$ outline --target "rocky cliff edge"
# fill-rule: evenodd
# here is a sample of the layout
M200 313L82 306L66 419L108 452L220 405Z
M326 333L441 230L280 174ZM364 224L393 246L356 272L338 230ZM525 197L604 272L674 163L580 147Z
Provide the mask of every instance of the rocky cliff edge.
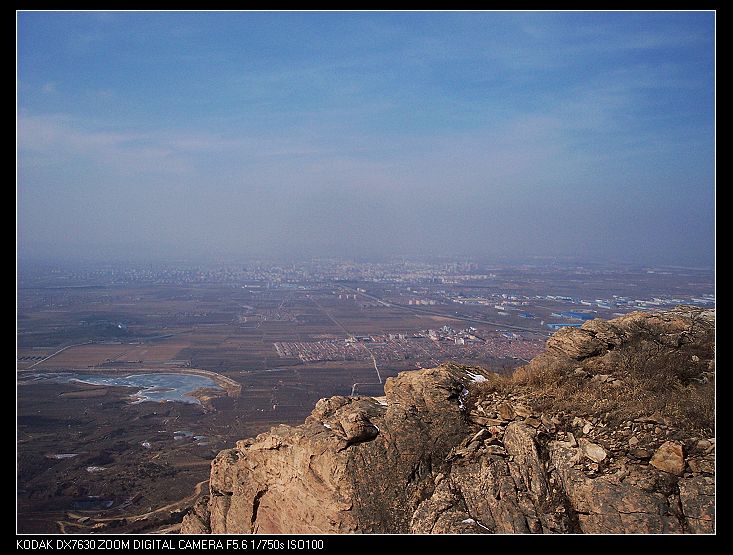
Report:
M182 533L548 533L714 533L715 479L714 399L714 312L681 306L669 312L633 313L611 321L593 320L578 328L564 328L548 339L546 352L508 378L483 369L447 364L436 368L402 373L386 381L384 398L334 396L320 401L302 426L280 426L220 453L212 463L209 496L201 497L183 521Z

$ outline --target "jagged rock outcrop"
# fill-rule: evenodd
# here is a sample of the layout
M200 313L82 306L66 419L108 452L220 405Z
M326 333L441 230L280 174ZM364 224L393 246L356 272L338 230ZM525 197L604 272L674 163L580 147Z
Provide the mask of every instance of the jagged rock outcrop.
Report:
M333 533L338 532L489 533L652 533L673 532L709 533L714 531L715 439L701 435L676 416L677 406L634 404L629 392L644 386L646 373L670 361L685 361L673 376L694 400L714 378L713 347L714 313L683 308L665 313L634 313L608 322L595 320L578 329L562 329L547 341L548 350L511 379L498 377L485 370L448 364L437 368L403 373L386 381L384 398L336 397L321 400L302 426L281 426L220 453L212 463L210 496L199 500L183 521L183 533ZM575 391L588 404L567 405L574 410L562 409L566 391ZM542 376L551 371L550 386L543 390Z
M445 367L414 373L408 372L388 381L385 387L387 406L372 398L333 397L321 400L302 426L280 426L252 440L238 441L236 448L224 451L213 461L210 485L211 495L207 506L210 530L215 533L270 532L386 532L406 529L416 507L434 488L434 472L450 467L444 460L448 451L462 439L465 432L464 415L460 408L460 394L467 379L466 374ZM184 526L184 530L200 530L200 523L207 520L199 505Z

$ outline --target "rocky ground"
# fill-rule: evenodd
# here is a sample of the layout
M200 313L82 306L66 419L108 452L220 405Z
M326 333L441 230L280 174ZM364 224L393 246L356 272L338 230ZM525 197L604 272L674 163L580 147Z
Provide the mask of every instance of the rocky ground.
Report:
M610 321L595 320L578 329L564 328L547 341L547 351L508 379L479 368L452 365L401 374L386 381L384 398L335 397L321 400L303 425L281 426L220 453L212 463L210 496L200 498L183 522L183 533L316 533L347 532L482 533L708 533L715 532L714 341L714 312L683 307L664 313L635 313Z

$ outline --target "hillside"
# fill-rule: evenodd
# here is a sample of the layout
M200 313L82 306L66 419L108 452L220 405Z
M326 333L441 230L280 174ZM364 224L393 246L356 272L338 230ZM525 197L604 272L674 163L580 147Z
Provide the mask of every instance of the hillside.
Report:
M508 378L481 369L447 364L436 368L402 373L386 381L384 398L336 397L321 400L302 426L280 426L219 453L212 465L209 496L201 497L182 523L183 533L333 533L337 532L490 533L709 533L714 531L715 479L714 312L682 306L670 312L634 313L610 321L596 320L558 331L547 342L546 351Z

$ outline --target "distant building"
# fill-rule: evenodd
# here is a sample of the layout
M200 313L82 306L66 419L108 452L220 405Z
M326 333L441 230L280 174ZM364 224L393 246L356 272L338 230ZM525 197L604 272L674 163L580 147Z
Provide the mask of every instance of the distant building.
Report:
M574 319L586 321L591 320L595 318L595 314L587 312L569 311L563 311L558 314L559 317L570 319Z
M579 323L547 323L546 326L551 329L556 331L564 327L579 327L583 324Z

